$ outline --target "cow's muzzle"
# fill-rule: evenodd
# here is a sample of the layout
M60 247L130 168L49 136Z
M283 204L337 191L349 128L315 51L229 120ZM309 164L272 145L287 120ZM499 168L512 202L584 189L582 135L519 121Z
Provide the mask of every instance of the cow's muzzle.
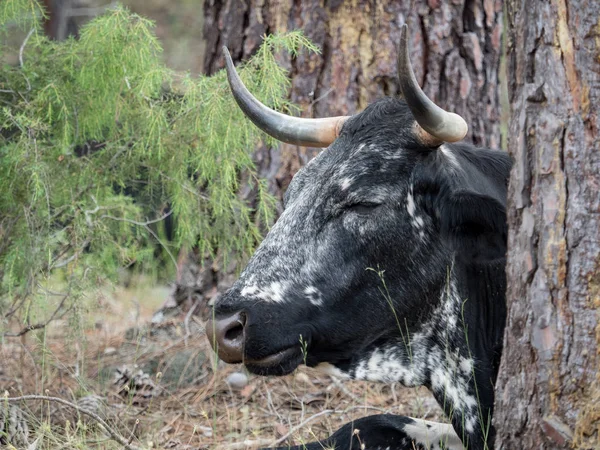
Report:
M252 327L245 311L244 312L226 313L213 312L213 316L206 323L206 333L210 343L220 359L229 364L243 363L250 372L261 375L284 375L293 371L305 359L301 347L300 342L284 345L280 342L275 344L273 348L267 348L262 344L257 345L251 341L247 342ZM255 352L258 347L259 351Z
M246 321L246 317L242 312L237 312L224 317L211 317L206 324L206 334L214 350L222 360L228 363L241 363L244 355L244 328Z

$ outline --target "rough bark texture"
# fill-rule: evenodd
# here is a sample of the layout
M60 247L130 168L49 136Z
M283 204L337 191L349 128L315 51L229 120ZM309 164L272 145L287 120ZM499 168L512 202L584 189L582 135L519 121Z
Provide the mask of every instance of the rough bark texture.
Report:
M478 145L500 147L499 86L498 76L501 50L502 0L427 0L383 2L372 0L305 0L301 1L283 0L206 0L205 5L205 73L211 73L223 67L222 46L227 45L235 61L246 59L258 48L264 34L300 29L323 50L321 54L303 53L293 60L282 54L280 62L289 68L292 80L291 99L300 106L305 117L319 117L352 114L360 111L377 98L398 93L396 78L396 51L401 25L409 22L412 47L411 57L417 76L426 93L439 105L460 114L466 119L470 129L467 139ZM270 180L272 191L280 197L296 171L320 150L282 145L275 149L260 148L256 155L262 174ZM209 277L195 265L195 259L183 259L175 291L176 303L201 292L213 291L214 283L220 276L215 272ZM219 291L228 286L226 282L219 280Z
M600 135L598 129L598 115L600 108L600 3L594 1L558 0L542 2L512 0L507 2L508 24L508 71L511 118L509 130L509 149L515 160L509 192L508 315L503 358L497 388L495 416L497 434L496 449L565 449L569 448L594 449L600 448L600 178Z

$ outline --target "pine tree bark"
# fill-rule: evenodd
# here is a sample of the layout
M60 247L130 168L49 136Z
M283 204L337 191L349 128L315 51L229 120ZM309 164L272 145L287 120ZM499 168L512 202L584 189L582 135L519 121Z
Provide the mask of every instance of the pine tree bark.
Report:
M396 73L396 49L402 24L409 23L411 31L412 59L417 74L427 94L437 103L462 115L470 125L470 137L476 144L500 147L498 73L501 48L502 2L498 0L456 0L452 2L429 0L386 2L363 0L350 2L310 0L299 2L288 0L269 1L265 0L225 1L212 0L205 3L205 34L207 41L205 59L205 73L211 73L225 66L220 52L223 45L227 46L235 60L245 59L257 50L264 34L300 29L323 50L320 55L302 54L292 61L287 55L281 62L290 69L293 84L291 96L302 108L303 114L312 117L356 113L378 97L397 94Z
M397 50L401 25L409 23L412 46L411 57L418 78L425 91L437 104L464 117L471 128L467 139L478 145L500 147L499 68L500 64L502 21L502 0L424 0L384 2L373 0L356 0L352 2L337 0L243 0L206 0L205 5L205 72L210 74L223 67L222 46L227 45L235 61L245 60L258 49L264 34L300 29L322 49L321 54L301 53L296 59L282 54L279 62L289 69L292 81L291 100L299 105L305 118L355 114L377 98L398 94L396 75ZM273 149L259 148L255 156L262 175L268 178L272 192L280 198L296 171L318 153L319 149L302 148L285 144ZM217 269L209 276L197 266L197 258L182 258L173 304L202 292L214 292L214 282L225 288L232 277L222 281Z
M511 112L508 147L515 161L509 189L508 293L508 316L503 357L496 389L495 423L497 432L496 449L599 449L600 444L600 138L598 119L600 108L600 3L571 0L555 0L548 2L531 2L527 0L511 0L507 2L509 91Z

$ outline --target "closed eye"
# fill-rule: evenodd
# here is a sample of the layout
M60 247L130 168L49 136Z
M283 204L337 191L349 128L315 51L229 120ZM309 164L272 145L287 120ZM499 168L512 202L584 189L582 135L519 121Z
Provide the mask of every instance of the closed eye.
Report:
M354 212L358 214L364 215L372 213L375 209L382 205L378 203L368 202L357 203L351 204L346 206L345 210Z

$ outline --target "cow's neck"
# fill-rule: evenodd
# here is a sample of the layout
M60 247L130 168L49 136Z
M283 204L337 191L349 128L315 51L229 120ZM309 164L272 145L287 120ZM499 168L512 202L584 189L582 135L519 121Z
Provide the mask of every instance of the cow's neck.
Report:
M505 316L505 281L503 261L483 264L469 264L456 261L440 294L441 301L431 318L419 331L410 333L402 329L396 339L385 338L381 343L375 342L345 370L352 378L383 382L400 382L406 386L425 385L431 389L435 397L452 421L457 434L470 449L485 449L484 442L493 443L493 430L491 426L491 417L493 405L493 385L495 381L500 354Z
M456 331L451 326L452 319L440 315L437 325L442 329L447 328L441 333L434 333L434 339L443 338L432 345L446 349L446 358L443 364L454 370L441 370L431 367L428 383L436 398L452 421L456 431L470 449L491 448L494 436L492 421L494 398L494 387L501 355L502 343L506 315L505 292L506 287L504 261L500 260L490 263L464 263L456 262L453 271L453 290L443 295L443 304L447 305L446 314L459 308Z

